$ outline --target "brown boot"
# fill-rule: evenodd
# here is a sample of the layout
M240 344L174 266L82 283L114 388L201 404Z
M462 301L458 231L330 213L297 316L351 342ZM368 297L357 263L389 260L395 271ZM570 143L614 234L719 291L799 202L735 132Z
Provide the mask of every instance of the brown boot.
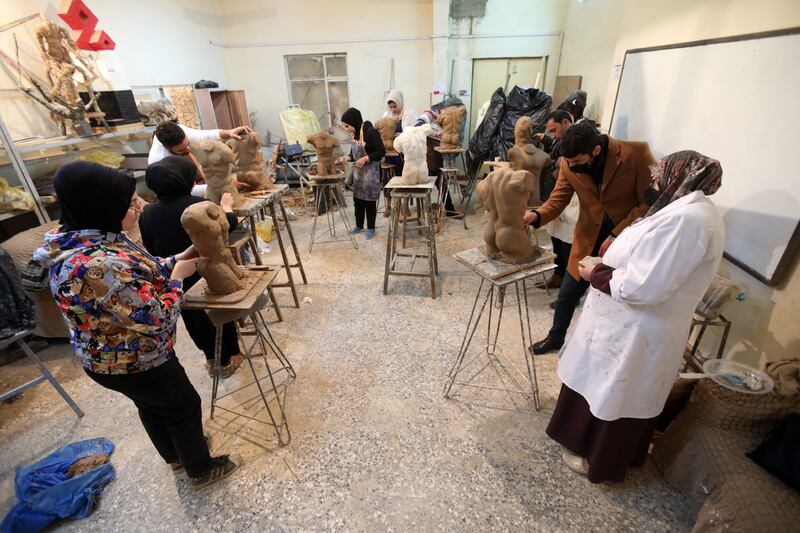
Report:
M541 282L538 283L534 286L539 289L553 289L560 288L562 283L563 279L561 275L553 274L545 283Z

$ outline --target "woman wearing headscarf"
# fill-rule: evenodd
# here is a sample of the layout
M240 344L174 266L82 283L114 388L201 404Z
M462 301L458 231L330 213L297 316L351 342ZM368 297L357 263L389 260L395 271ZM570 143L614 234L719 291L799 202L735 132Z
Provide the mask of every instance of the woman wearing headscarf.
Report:
M547 433L566 449L562 457L569 468L587 475L590 482L621 481L629 467L644 464L657 417L661 412L678 373L693 313L709 285L722 257L724 237L723 222L717 209L707 197L717 191L721 183L722 170L719 162L693 151L682 151L667 156L651 167L652 180L642 199L651 207L643 218L632 224L615 239L599 263L589 257L580 262L580 275L592 284L579 320L562 352L557 372L563 384Z
M47 268L51 292L71 331L71 344L88 377L104 387L124 394L136 404L141 421L157 451L176 473L185 469L192 487L199 488L223 479L239 466L226 455L211 458L203 432L201 400L175 355L174 337L183 294L182 280L195 272L197 257L193 247L166 259L154 257L128 239L123 232L135 227L141 208L133 177L121 171L94 163L77 161L60 166L54 177L54 186L61 210L61 226L45 235L46 243L34 252L34 259Z
M342 116L341 120L346 130L353 134L354 140L351 145L351 152L348 158L355 163L352 180L356 225L348 231L353 234L361 232L364 228L365 216L367 225L366 237L371 240L375 235L375 222L377 210L376 202L380 193L379 163L385 154L385 148L379 133L369 121L363 121L360 111L354 108L348 108Z
M391 118L395 120L395 137L401 133L406 127L413 127L417 117L415 112L409 109L404 106L404 97L401 91L394 89L388 92L387 97L387 107L383 114L382 118ZM402 157L398 154L392 155L387 154L384 159L385 162L395 166L394 171L395 175L400 175L403 171L404 162ZM389 189L384 188L384 193L386 204L384 211L384 217L389 217L391 212L390 207L390 201L391 195Z
M148 166L146 170L146 184L158 197L157 201L145 207L138 221L143 243L148 252L158 257L168 257L188 248L193 243L179 220L183 212L188 206L205 200L191 194L198 170L196 164L188 158L179 156L169 156ZM216 330L205 312L201 310L182 310L181 314L188 333L197 347L205 353L208 374L213 376L213 368ZM235 324L231 322L223 325L221 348L221 377L226 378L232 375L244 360L240 350ZM237 228L238 220L232 211L233 197L225 192L220 203L227 216L231 231ZM183 281L184 292L192 287L201 277L196 273Z

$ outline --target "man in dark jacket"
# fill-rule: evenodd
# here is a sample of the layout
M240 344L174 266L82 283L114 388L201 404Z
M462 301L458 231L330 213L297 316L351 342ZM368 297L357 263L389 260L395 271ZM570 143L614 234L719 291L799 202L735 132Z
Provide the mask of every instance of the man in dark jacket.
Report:
M157 201L145 207L139 219L139 226L144 246L152 254L159 257L170 257L188 248L192 243L180 221L183 211L189 206L205 199L190 195L198 168L189 158L172 155L150 165L146 171L146 184L159 197ZM207 368L211 374L214 360L215 328L204 311L182 309L181 314L188 333L198 348L204 352L207 360ZM239 345L235 324L231 322L223 326L221 361L223 378L230 376L243 361ZM232 210L234 198L227 192L222 198L220 205L226 213L231 230L237 227L238 221ZM184 279L183 287L185 292L200 279L199 273Z

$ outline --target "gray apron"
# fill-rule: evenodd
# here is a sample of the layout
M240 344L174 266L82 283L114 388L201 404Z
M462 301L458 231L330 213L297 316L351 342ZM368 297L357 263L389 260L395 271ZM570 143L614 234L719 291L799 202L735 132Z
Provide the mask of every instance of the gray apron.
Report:
M354 165L352 178L353 196L358 199L369 201L377 201L380 191L379 162L371 161L360 168ZM361 132L361 140L353 141L352 150L352 155L354 162L362 157L366 156L365 143L363 140L363 125L360 134Z

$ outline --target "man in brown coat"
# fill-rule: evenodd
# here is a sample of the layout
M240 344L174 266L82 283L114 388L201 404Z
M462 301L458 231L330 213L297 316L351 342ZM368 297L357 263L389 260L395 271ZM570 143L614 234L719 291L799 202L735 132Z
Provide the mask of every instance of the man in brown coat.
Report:
M578 262L585 257L602 255L613 240L621 231L647 211L647 206L642 201L642 193L650 184L650 167L655 161L647 143L623 141L599 134L590 123L580 123L572 126L564 132L561 142L561 155L560 170L556 185L548 200L541 206L525 214L524 221L538 228L556 218L565 209L574 193L578 194L580 211L566 273L556 301L553 325L545 339L533 344L532 350L535 355L561 349L575 309L590 284L578 274Z

